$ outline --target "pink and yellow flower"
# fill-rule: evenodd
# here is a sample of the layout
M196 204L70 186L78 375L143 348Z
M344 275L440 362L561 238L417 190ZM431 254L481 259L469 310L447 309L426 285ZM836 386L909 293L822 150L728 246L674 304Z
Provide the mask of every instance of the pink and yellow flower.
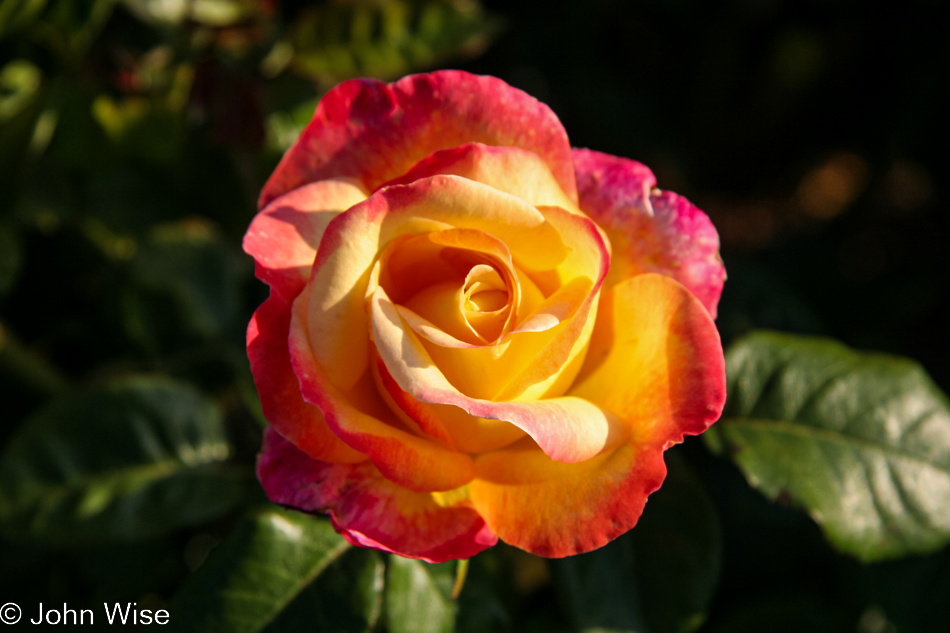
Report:
M725 398L724 356L713 319L724 279L716 232L706 216L683 197L656 189L653 174L638 162L571 147L559 120L546 106L495 78L446 71L410 76L392 84L363 80L344 82L323 97L310 123L266 184L243 244L272 293L250 322L247 341L251 367L269 425L258 464L258 476L272 501L307 511L327 513L343 536L355 544L431 561L470 557L499 539L542 556L559 557L597 549L635 525L647 499L665 479L664 451L687 436L700 433L719 417Z

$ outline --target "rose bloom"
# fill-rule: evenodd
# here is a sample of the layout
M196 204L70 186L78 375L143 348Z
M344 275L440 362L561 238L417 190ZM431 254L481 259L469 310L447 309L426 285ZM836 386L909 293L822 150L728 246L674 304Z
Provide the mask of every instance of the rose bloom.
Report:
M350 543L434 562L469 557L501 540L540 556L561 557L597 549L631 528L666 475L663 452L686 436L701 433L719 417L725 398L724 354L713 321L725 274L718 252L718 237L708 218L682 196L658 190L651 170L635 161L572 147L550 108L498 79L455 71L410 76L389 85L372 79L343 82L323 97L310 123L267 181L243 244L271 293L250 322L247 339L251 368L269 426L258 462L258 477L273 502L328 516Z

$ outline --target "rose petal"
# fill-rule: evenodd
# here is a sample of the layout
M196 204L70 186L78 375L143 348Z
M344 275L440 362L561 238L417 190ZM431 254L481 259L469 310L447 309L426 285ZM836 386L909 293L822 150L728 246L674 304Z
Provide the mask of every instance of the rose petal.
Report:
M367 460L366 456L351 448L343 442L330 430L319 409L303 400L297 378L292 369L287 344L290 320L290 304L273 289L270 296L256 311L249 325L247 335L247 346L251 369L265 418L277 429L311 457L328 462L352 463Z
M305 324L309 299L307 289L293 303L289 337L290 362L300 382L300 390L305 400L319 407L332 431L351 447L368 456L384 476L403 487L420 492L445 491L460 487L471 481L474 473L470 457L430 438L421 437L403 429L401 423L386 404L374 383L372 372L367 372L347 390L334 386L313 353Z
M483 231L469 228L455 228L403 237L392 241L379 258L380 275L379 282L396 302L402 303L427 287L444 281L464 279L473 266L489 261L506 273L509 284L514 285L514 267L509 249L502 241Z
M426 157L405 174L386 184L408 184L418 179L441 174L457 175L488 185L498 190L521 198L535 206L555 206L580 213L574 198L569 197L560 187L549 166L540 156L528 150L509 146L491 146L480 143L467 143L458 147L438 151Z
M440 417L435 415L419 415L413 408L413 404L409 395L400 390L377 354L376 361L372 366L374 381L379 392L389 407L407 426L420 434L424 434L441 441L454 450L458 450L444 420Z
M455 405L474 417L504 420L528 433L552 459L569 462L581 461L597 454L624 434L617 420L608 412L581 399L552 397L536 402L492 402L484 388L499 373L493 369L500 365L513 375L515 387L535 398L557 395L568 387L581 366L588 337L592 329L598 288L606 275L609 262L605 245L596 226L588 219L554 207L543 209L547 218L563 237L570 249L570 255L560 263L555 275L571 281L564 288L570 288L580 281L587 284L579 300L582 304L571 319L544 333L526 332L512 335L512 348L524 341L535 341L524 364L511 371L510 363L500 363L499 358L477 357L491 352L493 348L457 349L435 346L419 338L400 316L400 311L387 297L384 288L378 288L371 296L372 327L377 350L398 386L417 400L434 404ZM443 370L455 373L451 383ZM467 390L463 392L458 386L462 379Z
M243 250L256 259L256 271L258 278L270 285L288 300L292 300L304 286L309 276L318 245L329 222L341 212L366 198L365 192L353 183L337 180L327 180L305 185L289 192L274 200L254 218L243 240Z
M418 327L421 332L432 340L453 347L463 347L467 348L484 346L489 342L473 324L464 308L465 288L464 281L454 283L447 282L430 286L407 301L404 306L405 313ZM507 310L501 314L495 314L494 325L497 331L489 332L492 341L497 339L509 314Z
M627 443L582 462L568 464L554 461L528 442L521 441L511 447L479 456L476 461L477 477L469 486L472 503L492 531L505 542L540 556L561 557L587 552L603 546L635 525L650 494L660 487L666 472L661 445Z
M265 432L263 448L258 459L257 474L267 495L274 502L312 512L328 512L336 528L352 543L431 562L468 558L497 543L497 538L487 527L483 519L471 507L464 492L441 494L411 492L385 479L370 463L354 465L333 464L311 459L269 427Z
M370 191L405 173L415 164L433 152L471 142L479 142L489 145L521 147L537 154L548 164L561 188L571 200L576 200L576 189L569 143L560 122L549 108L532 97L494 77L478 76L458 71L441 71L425 75L411 75L391 84L365 79L347 81L330 90L320 102L309 125L285 155L263 189L259 203L261 207L286 192L309 182L342 177L355 179Z
M556 227L571 249L571 254L555 269L559 287L566 289L577 286L579 280L591 280L590 289L584 300L570 318L551 330L547 338L538 340L544 343L537 347L534 360L522 371L512 371L510 382L494 399L505 400L519 399L524 400L554 397L563 394L570 385L581 365L596 313L599 291L608 273L611 263L607 245L597 227L585 217L577 216L556 207L541 207L540 210L551 224ZM526 330L533 318L529 314L523 323ZM545 281L536 277L542 287ZM553 309L550 314L557 315Z
M407 392L401 389L389 373L380 358L377 365L383 386L401 412L413 419L420 428L434 436L440 436L443 431L447 431L451 438L452 445L464 452L473 454L502 448L526 436L524 431L506 421L473 417L457 406L430 403L417 400Z
M382 287L372 295L372 323L377 349L388 370L401 389L423 402L456 405L474 417L504 420L527 432L552 459L568 462L583 461L599 453L606 447L623 441L626 427L612 414L583 399L571 397L554 398L532 402L497 402L465 396L454 387L435 364L415 333L403 323L396 308L387 298Z
M591 281L579 277L547 299L528 322L493 345L472 346L456 345L441 338L413 312L402 306L396 308L406 325L422 336L421 342L429 356L450 383L462 393L475 398L490 400L509 400L528 391L526 400L537 394L548 396L561 395L573 379L581 364L571 365L572 358L582 355L593 326L595 300L591 296ZM565 382L560 393L554 393L559 382Z
M724 359L717 329L702 304L682 285L666 276L650 273L626 280L602 293L598 316L585 364L569 394L592 402L618 415L630 424L635 440L660 438L666 446L682 441L683 436L701 433L720 416L726 398Z
M718 234L707 216L683 197L671 192L661 192L655 189L656 181L650 170L638 162L584 149L574 149L574 157L581 209L606 231L613 246L613 257L610 274L606 283L608 287L640 273L657 272L674 278L696 295L714 318L726 275L719 253Z
M483 282L490 281L510 299L503 310L494 315L495 324L500 329L508 326L520 310L533 309L537 293L533 283L528 283L528 294L522 299L521 277L515 269L509 250L503 242L482 231L471 229L450 229L401 238L393 241L385 250L375 266L380 270L378 282L394 300L406 308L406 313L419 327L420 332L441 344L468 347L484 345L488 342L471 323L484 316L464 309L463 301L467 279L474 274L480 274ZM372 293L372 284L367 292Z
M557 289L533 311L521 316L514 333L504 336L493 346L474 346L453 339L436 328L403 306L397 308L407 325L423 336L422 344L431 359L452 385L462 393L473 398L489 400L527 400L555 397L563 394L570 385L581 365L595 315L597 291L607 272L610 259L600 233L590 220L555 207L542 207L541 211L562 236L570 250L568 255L543 282ZM522 282L523 297L535 294L533 283Z

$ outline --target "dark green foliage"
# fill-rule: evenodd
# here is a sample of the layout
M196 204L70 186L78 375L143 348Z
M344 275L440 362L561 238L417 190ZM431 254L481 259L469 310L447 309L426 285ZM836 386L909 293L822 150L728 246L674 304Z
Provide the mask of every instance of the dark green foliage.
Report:
M386 619L388 630L392 633L448 633L454 630L456 606L450 599L454 563L435 565L394 556L390 558L387 576L386 601Z
M382 612L385 569L382 555L374 551L352 548L344 553L338 561L329 567L295 599L265 631L269 633L291 633L309 628L330 633L358 633L373 630Z
M649 499L646 509L635 529L593 553L553 562L562 594L574 621L581 630L608 630L659 633L685 633L697 630L705 620L717 586L721 564L721 536L715 509L700 484L681 460L669 459L669 471L664 486Z
M824 529L835 546L866 561L934 551L950 542L950 506L943 501L950 496L950 405L917 363L879 354L859 354L833 341L759 332L733 344L727 357L729 403L721 421L705 437L708 444L736 461L751 483L772 499L781 499L803 506Z
M371 76L389 79L406 74L411 68L431 66L460 50L470 55L480 52L498 30L498 20L488 18L478 4L469 0L350 0L309 7L299 17L289 39L289 46L293 49L292 67L302 74L326 81L334 81L357 76Z
M215 548L204 563L179 592L171 603L170 610L174 613L176 630L194 632L250 633L263 630L316 578L345 552L349 544L337 535L328 521L291 511L286 511L271 507L255 513L237 526L225 541ZM360 575L353 574L358 583Z
M232 452L217 407L188 386L157 378L129 378L108 387L64 394L24 423L7 444L0 458L0 526L11 537L67 545L132 541L162 535L180 527L205 523L232 508L241 496L249 474L225 462Z

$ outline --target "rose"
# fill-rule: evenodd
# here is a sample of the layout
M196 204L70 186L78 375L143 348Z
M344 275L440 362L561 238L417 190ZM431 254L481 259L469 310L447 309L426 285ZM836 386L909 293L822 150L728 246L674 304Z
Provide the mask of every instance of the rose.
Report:
M266 184L243 245L272 292L248 326L248 352L263 410L269 422L257 474L272 501L312 512L325 512L350 543L432 561L469 557L501 539L536 554L558 557L596 549L631 528L665 475L663 451L718 419L725 397L723 355L713 318L724 278L716 232L704 214L679 195L657 191L652 173L640 163L587 150L571 150L563 128L548 107L497 79L449 71L411 76L389 85L369 80L346 81L324 96L309 124Z

